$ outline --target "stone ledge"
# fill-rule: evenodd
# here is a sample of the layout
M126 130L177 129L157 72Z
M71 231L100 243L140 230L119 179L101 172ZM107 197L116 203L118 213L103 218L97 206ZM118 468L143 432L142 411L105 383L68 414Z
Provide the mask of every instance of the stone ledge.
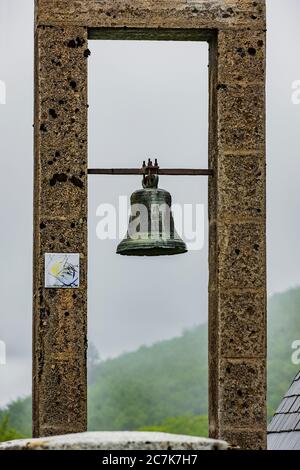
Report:
M3 450L227 450L229 446L225 441L210 439L206 438L172 434L151 432L88 432L82 433L33 439L26 439L11 441L0 444L0 451Z

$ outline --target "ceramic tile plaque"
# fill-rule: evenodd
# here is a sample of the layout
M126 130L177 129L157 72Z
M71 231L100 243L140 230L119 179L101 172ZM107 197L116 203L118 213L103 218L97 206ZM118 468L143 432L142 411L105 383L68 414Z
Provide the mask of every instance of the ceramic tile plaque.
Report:
M45 288L79 288L79 267L80 257L78 253L45 253Z

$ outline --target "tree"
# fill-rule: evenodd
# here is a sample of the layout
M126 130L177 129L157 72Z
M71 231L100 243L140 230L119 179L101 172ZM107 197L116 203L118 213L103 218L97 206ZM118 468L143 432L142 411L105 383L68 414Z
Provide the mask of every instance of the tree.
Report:
M2 420L0 423L0 442L9 441L11 440L23 438L24 436L19 433L15 430L11 428L9 428L9 417L7 414Z

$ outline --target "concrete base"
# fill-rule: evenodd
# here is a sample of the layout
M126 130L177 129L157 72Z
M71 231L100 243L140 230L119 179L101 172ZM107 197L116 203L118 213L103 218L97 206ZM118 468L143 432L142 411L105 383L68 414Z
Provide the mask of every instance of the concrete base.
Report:
M147 432L85 432L87 433L72 434L43 438L16 440L0 444L0 451L3 450L226 450L228 446L227 442L204 438L163 433Z

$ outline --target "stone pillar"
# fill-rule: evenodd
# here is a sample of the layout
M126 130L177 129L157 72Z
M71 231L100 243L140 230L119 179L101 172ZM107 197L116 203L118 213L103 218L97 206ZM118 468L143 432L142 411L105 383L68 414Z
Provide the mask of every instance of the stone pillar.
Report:
M36 30L35 71L35 167L34 206L34 265L33 306L33 436L43 436L85 431L87 426L86 411L87 396L86 391L87 304L87 92L87 29L82 27L66 27L38 26ZM44 289L44 254L57 253L80 253L80 289Z
M211 50L211 165L215 171L215 177L210 182L209 196L210 204L209 212L210 232L209 329L210 399L210 435L225 439L231 443L247 449L265 448L266 442L266 313L265 210L265 32L244 29L237 31L220 30Z

